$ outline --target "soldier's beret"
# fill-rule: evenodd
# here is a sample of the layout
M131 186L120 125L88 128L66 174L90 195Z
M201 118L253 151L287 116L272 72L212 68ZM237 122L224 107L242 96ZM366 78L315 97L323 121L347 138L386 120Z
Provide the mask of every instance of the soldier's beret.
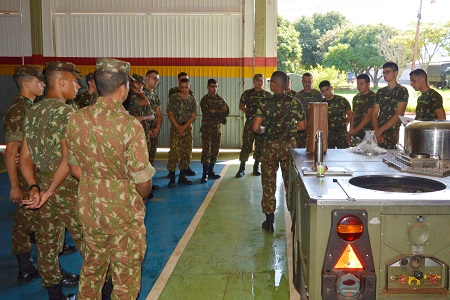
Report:
M133 74L132 76L134 79L134 81L136 81L140 83L145 84L145 77L137 74Z
M54 61L50 61L52 62L47 62L44 67L45 71L49 70L50 71L66 71L71 73L77 77L79 80L83 77L79 76L79 70L77 70L76 65L70 62Z
M98 58L96 62L96 70L100 72L121 73L126 73L133 81L134 79L130 74L130 63L128 62L115 59L107 58Z
M28 65L20 65L22 66L17 66L14 70L14 72L13 77L28 76L33 76L40 80L40 81L44 81L44 77L42 73L42 69L40 67Z

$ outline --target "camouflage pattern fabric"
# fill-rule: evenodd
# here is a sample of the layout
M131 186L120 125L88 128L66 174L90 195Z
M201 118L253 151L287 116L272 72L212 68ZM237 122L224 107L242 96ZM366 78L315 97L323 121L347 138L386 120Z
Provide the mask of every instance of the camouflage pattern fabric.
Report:
M150 103L150 105L149 109L151 109L155 114L155 120L151 121L146 121L144 122L148 123L150 129L152 130L156 128L156 120L157 116L156 115L157 107L161 107L161 102L159 97L157 93L153 90L150 90L144 87L143 91ZM157 145L158 139L157 137L153 138L149 136L148 142L149 142L148 146L149 158L152 163L155 161L157 149Z
M138 94L135 93L130 90L130 91L126 100L127 101L129 102L128 109L129 114L136 117L140 117L145 116L149 114L155 114L153 113L155 112L144 109L147 107L143 107L138 103L142 100L141 99ZM141 121L145 134L146 138L146 142L147 150L148 152L148 146L151 141L150 140L150 136L149 132L150 128L150 123L145 121Z
M441 95L434 89L431 89L426 92L420 95L417 100L416 113L415 120L420 120L425 121L436 120L437 118L435 111L443 108L443 100Z
M19 203L16 210L12 228L12 255L21 254L30 252L32 248L30 240L30 234L35 231L36 219L37 211L27 209L20 203ZM22 131L23 121L29 108L33 105L33 101L20 95L19 94L7 110L4 117L5 143L7 144L13 142L19 143L19 153L23 135ZM17 167L19 188L24 195L28 190L28 185L22 175L19 168Z
M175 87L171 88L169 91L169 97L182 91L178 88L178 86ZM193 92L190 88L189 90L189 94L192 96L194 96Z
M321 92L313 88L311 92L307 92L303 90L300 91L295 94L295 98L299 99L302 105L303 110L305 118L305 119L308 123L309 118L308 117L309 112L308 107L308 103L311 102L321 102L323 98ZM298 131L296 139L297 142L296 145L297 148L306 148L306 130L301 130L303 131Z
M240 161L245 162L247 161L251 152L253 148L253 144L255 141L255 147L253 155L253 158L258 161L260 160L263 141L262 137L254 133L252 129L253 117L257 110L259 106L262 99L271 97L270 93L264 90L260 91L256 91L256 88L251 89L247 90L242 94L240 99L240 103L244 104L246 108L245 117L246 115L246 121L244 125L242 137L242 143L240 155Z
M399 84L397 86L390 90L386 87L380 88L376 94L376 98L375 103L379 105L378 124L379 127L383 126L396 112L397 105L401 102L408 102L409 95L408 90L404 87ZM387 130L381 135L385 138L385 142L379 145L384 148L389 149L395 149L395 145L398 143L400 124L400 119L396 124L388 130Z
M65 103L69 106L73 108L74 111L77 111L80 107L78 105L77 101L74 99L70 99L72 100L67 100Z
M66 227L70 233L75 244L81 249L81 228L78 224L78 219L75 211L76 197L78 182L69 175L58 187L45 205L38 210L39 217L37 221L39 225L36 232L36 238L38 251L39 271L42 278L42 285L46 287L58 284L62 278L59 269L58 255L62 249L64 238L64 228ZM73 109L57 98L46 98L30 108L24 122L24 133L33 162L37 168L37 182L43 191L47 189L61 160L61 140L65 138L65 131L69 115L73 113Z
M167 107L166 112L172 112L174 117L178 124L182 125L186 123L190 118L192 113L196 113L197 107L197 103L195 97L190 95L188 99L183 99L180 94L175 94L171 96L170 95Z
M287 91L286 94L291 95L289 96L296 97L294 96L298 93L296 91L291 89L288 93Z
M97 91L95 91L91 94L89 94L86 90L85 92L77 96L75 100L75 101L80 109L81 108L89 106L96 103L97 100L99 96Z
M121 102L116 100L107 101L101 96L97 102L88 109L80 110L70 118L67 128L67 160L69 164L79 166L82 172L79 185L77 208L83 228L83 248L85 259L81 271L79 294L80 299L98 299L109 265L114 287L111 299L136 299L140 288L141 265L146 249L145 227L144 223L145 206L136 188L136 184L148 181L155 174L155 170L149 162L145 136L142 125L124 109Z
M257 110L255 115L264 119L263 123L266 128L264 145L261 160L261 179L263 191L262 202L262 211L267 214L274 213L276 206L276 199L275 195L276 187L276 176L279 166L281 165L283 179L286 189L288 186L289 164L290 160L289 149L295 148L296 144L295 137L297 132L296 127L297 122L304 120L304 115L301 104L297 99L285 94L275 94L269 99L265 99Z
M190 160L192 152L193 142L192 124L186 128L186 133L184 136L180 136L177 129L173 126L170 127L169 148L167 168L170 171L176 171L177 163L180 170L186 170L190 165Z
M375 101L376 94L372 91L369 91L369 93L363 95L359 93L353 97L352 104L353 111L354 115L354 122L353 127L356 128L362 121L370 108L373 108ZM358 132L355 136L363 139L366 131L374 130L373 129L371 121Z
M202 148L202 152L201 161L203 165L208 164L215 164L220 150L222 131L222 124L226 122L226 118L229 114L229 107L225 100L220 96L216 94L215 97L208 93L200 100L200 105L202 112L202 121L200 130L201 134ZM226 110L222 110L223 106L226 106ZM216 110L216 112L211 112L211 110Z

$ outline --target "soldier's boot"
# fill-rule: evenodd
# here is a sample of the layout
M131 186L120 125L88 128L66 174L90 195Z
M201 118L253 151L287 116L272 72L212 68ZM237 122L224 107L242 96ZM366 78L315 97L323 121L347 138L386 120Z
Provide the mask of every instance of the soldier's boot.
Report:
M256 176L260 176L261 174L259 165L259 161L255 160L253 168L253 174Z
M246 163L245 161L241 161L239 169L237 173L236 172L236 177L238 178L243 176L244 174L245 176L245 163Z
M48 293L49 299L50 300L75 300L76 298L77 297L73 294L69 294L67 295L63 294L62 289L62 285L60 282L59 284L47 287L46 288Z
M113 288L112 278L109 278L104 284L103 288L102 289L102 300L111 300L111 296Z
M170 179L168 185L169 188L173 188L175 185L175 171L169 171L169 177Z
M64 287L74 287L78 285L79 281L80 275L71 273L71 272L66 271L60 264L59 269L60 267L60 272L62 276L61 285Z
M180 183L188 185L192 185L192 181L188 180L186 177L186 170L180 170L179 178L178 179L178 183Z
M203 167L203 171L201 181L201 183L207 183L208 177L208 168L209 170L208 164L204 164Z
M22 254L17 254L16 257L18 263L19 273L17 280L19 283L29 281L33 278L38 275L38 269L33 260L31 256L31 252L26 253Z
M185 171L185 176L194 176L198 174L190 168L190 165Z
M214 165L216 164L211 164L211 163L209 164L208 177L212 179L218 179L222 177L220 175L215 173L214 170Z
M272 214L264 214L266 215L266 219L262 224L262 228L266 231L270 233L273 233L274 231L274 213L270 213Z

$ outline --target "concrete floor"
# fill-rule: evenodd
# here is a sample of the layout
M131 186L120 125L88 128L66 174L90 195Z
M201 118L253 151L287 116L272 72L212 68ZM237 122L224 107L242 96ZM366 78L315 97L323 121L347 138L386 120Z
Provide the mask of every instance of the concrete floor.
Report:
M146 203L147 211L146 220L148 249L143 264L142 288L139 299L297 299L301 298L293 287L291 269L292 265L290 221L289 213L285 207L284 192L280 173L279 172L277 195L278 203L275 219L275 234L267 234L260 228L265 215L261 212L260 204L262 191L260 177L251 175L252 161L248 162L246 175L242 178L235 178L239 162L236 154L221 155L215 172L221 172L222 178L215 181L211 180L206 184L200 184L201 166L199 161L192 161L192 167L199 175L190 178L195 182L192 186L181 186L177 184L172 190L167 188L166 160L157 160L156 165L157 172L153 181L162 188L155 192L156 197ZM0 246L0 299L27 299L32 295L34 299L46 299L46 291L41 287L39 277L23 285L16 284L17 270L15 258L10 254L11 238L11 229L14 207L8 200L9 184L6 173L1 173L0 178ZM78 273L81 266L81 258L78 254L62 257L61 262L67 270ZM66 293L76 293L76 288L64 289Z

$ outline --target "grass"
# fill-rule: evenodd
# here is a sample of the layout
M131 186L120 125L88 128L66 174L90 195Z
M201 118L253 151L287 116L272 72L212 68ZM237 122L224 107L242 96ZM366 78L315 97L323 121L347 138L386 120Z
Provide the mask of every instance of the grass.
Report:
M409 98L407 107L406 112L414 112L417 104L417 99L421 93L415 91L412 87L408 85L404 85L408 90L409 94ZM335 89L335 94L337 94L346 97L351 104L353 98L358 92L355 85L351 87ZM450 113L450 89L435 89L443 96L443 103L444 109L446 113ZM373 91L376 92L376 90Z

